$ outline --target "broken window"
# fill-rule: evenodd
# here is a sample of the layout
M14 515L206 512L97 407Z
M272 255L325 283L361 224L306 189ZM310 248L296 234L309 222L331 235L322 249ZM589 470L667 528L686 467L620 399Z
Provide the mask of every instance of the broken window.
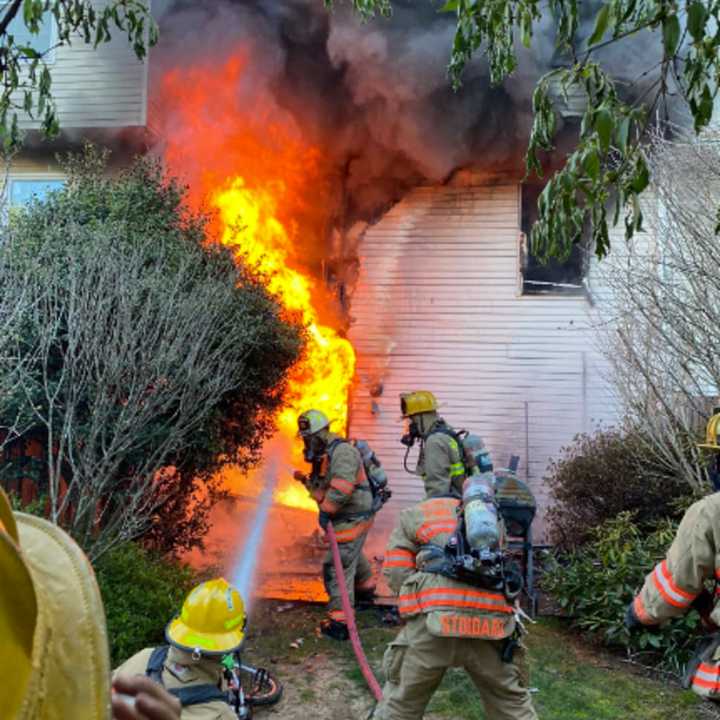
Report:
M542 183L526 183L521 186L522 204L521 230L525 236L521 253L522 295L581 295L585 293L583 281L585 269L585 256L583 238L579 237L568 258L563 260L553 258L543 263L534 255L530 246L530 236L532 227L538 215L537 204L538 198L544 186Z

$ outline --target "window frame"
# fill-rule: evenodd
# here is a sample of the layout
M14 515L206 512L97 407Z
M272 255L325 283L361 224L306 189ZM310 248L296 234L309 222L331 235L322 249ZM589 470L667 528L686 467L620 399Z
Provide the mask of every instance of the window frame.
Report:
M19 173L10 172L6 179L3 195L3 199L7 210L14 208L26 207L27 203L12 204L12 185L16 182L34 182L38 183L45 182L60 182L64 184L67 182L67 176L58 171L49 171L47 172Z

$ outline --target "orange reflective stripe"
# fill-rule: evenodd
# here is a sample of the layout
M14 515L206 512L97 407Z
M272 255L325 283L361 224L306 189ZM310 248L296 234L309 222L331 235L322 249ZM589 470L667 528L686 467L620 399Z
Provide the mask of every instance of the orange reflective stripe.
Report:
M636 615L642 624L647 625L651 625L655 622L647 612L643 601L640 595L637 595L633 602L633 608Z
M432 539L443 533L453 533L457 526L457 522L454 518L451 520L440 520L425 523L419 527L415 534L417 538L423 545Z
M716 690L720 689L720 667L701 663L698 667L693 677L692 682L693 685L705 689Z
M355 488L355 484L340 477L336 477L331 480L330 487L340 492L345 495L351 495Z
M491 611L509 614L513 614L513 608L507 604L504 595L497 593L478 591L473 589L440 587L428 589L417 593L399 596L399 609L401 614L411 614L432 608L441 607L462 608Z
M657 565L652 574L653 583L664 600L669 604L675 607L684 609L689 606L696 596L680 588L675 582L670 572L666 561L664 560Z
M350 542L356 539L370 528L372 524L372 520L369 520L343 530L336 530L336 536L338 543Z
M413 552L398 548L388 552L385 559L384 566L386 568L396 567L415 568L415 555Z

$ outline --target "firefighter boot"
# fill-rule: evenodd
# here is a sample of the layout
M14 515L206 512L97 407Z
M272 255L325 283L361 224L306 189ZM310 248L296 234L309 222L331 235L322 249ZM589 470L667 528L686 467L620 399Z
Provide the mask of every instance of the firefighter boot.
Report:
M349 638L349 632L346 624L337 620L331 618L327 618L320 623L319 629L322 634L335 640L342 641L347 641Z

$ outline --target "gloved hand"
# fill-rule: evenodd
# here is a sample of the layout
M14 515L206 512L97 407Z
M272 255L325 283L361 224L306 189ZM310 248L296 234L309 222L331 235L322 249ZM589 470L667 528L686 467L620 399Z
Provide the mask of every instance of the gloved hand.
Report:
M627 607L624 619L624 624L626 628L630 633L637 632L644 630L651 632L657 631L659 629L659 625L647 625L642 623L635 612L633 601Z
M321 510L318 517L319 524L324 532L327 528L328 523L330 520L330 515L327 513Z
M293 474L293 478L297 481L302 483L303 485L307 486L308 481L308 477L306 474L296 470Z
M704 629L708 632L715 632L718 628L710 617L715 605L713 596L707 589L703 589L692 602L690 607L694 609L699 613Z

